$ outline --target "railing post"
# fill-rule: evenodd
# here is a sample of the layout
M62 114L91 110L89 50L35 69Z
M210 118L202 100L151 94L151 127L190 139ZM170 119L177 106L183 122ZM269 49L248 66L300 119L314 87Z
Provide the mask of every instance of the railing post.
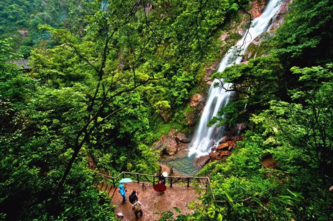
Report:
M112 189L112 185L110 185L110 188L108 194L109 195Z
M116 186L115 183L115 178L112 179L113 184L114 188Z
M170 179L170 187L172 187L172 181L173 181L171 176Z
M137 174L137 179L138 183L140 183L139 174Z
M190 187L190 178L188 178L187 183L187 187Z

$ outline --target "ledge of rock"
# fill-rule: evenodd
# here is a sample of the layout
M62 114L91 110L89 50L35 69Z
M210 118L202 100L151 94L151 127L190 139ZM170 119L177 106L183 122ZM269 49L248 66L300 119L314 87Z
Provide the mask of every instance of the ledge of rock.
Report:
M279 12L274 19L272 26L271 24L271 28L270 32L271 32L275 30L283 23L285 18L285 14L288 12L289 8L289 3L293 0L288 0L284 2L283 2L280 7L280 11Z
M205 100L202 94L197 93L193 95L192 95L190 99L190 102L189 107L190 111L186 111L184 114L184 115L189 126L190 126L194 125L198 116L203 109L204 107Z
M171 156L175 155L179 150L184 150L187 146L186 142L187 143L191 142L190 141L185 135L177 130L173 129L171 129L167 135L163 134L160 140L153 144L152 149L157 150L159 150L161 156L165 154Z
M195 158L194 162L193 162L195 167L200 168L204 167L210 160L211 159L209 155L205 155L207 156L202 156L198 158Z
M210 79L213 73L215 73L220 62L221 61L217 61L215 62L210 66L206 68L205 67L206 73L204 77L205 82L210 82Z
M209 153L210 161L211 162L215 160L220 160L218 161L225 159L224 155L225 156L228 156L232 154L231 150L237 147L236 146L237 141L239 141L243 140L243 137L241 136L228 136L230 135L222 137L219 141L219 146L215 147L213 147L211 152Z
M263 12L268 2L268 0L253 0L251 3L251 10L250 8L249 12L253 17L252 19L259 17Z

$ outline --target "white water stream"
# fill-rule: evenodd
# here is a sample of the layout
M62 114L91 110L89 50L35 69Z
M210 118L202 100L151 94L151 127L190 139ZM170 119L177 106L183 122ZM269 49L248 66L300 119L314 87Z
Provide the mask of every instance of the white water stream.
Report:
M208 154L213 146L217 146L219 139L225 135L222 127L216 127L216 125L207 128L207 123L215 116L217 116L219 110L227 105L231 100L233 92L228 92L222 88L222 86L219 80L215 79L209 90L207 102L194 135L194 138L189 148L189 156L194 154L198 157ZM235 64L240 64L242 60L242 57L250 44L254 39L269 29L270 22L278 13L283 0L270 0L261 16L254 19L251 26L241 40L226 53L219 65L218 72L223 72L228 67ZM229 89L232 85L226 82L223 88ZM218 83L219 85L214 87L214 83Z

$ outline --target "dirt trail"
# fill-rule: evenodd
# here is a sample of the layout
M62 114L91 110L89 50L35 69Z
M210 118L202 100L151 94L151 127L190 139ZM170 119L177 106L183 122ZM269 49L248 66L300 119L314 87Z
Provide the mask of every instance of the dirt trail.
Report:
M112 200L111 204L117 206L115 212L117 213L121 212L124 216L123 220L132 221L136 220L134 213L131 208L132 204L128 201L129 196L134 189L139 191L138 198L142 205L143 216L138 219L141 221L151 221L159 219L163 211L171 210L174 214L178 214L172 207L176 207L180 209L182 214L191 214L193 211L187 208L189 204L193 201L198 202L198 199L196 199L199 195L194 189L183 186L173 186L172 188L168 187L165 194L161 195L153 189L152 185L146 183L146 190L142 192L142 188L141 184L133 183L128 183L130 184L125 184L127 192L126 197L127 200L125 204L121 204L122 198L118 191L118 188L117 188ZM110 195L112 195L115 189L111 189Z

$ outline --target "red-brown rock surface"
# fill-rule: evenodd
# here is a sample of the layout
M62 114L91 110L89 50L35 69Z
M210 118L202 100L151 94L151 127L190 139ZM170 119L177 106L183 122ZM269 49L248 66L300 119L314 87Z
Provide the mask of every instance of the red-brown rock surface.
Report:
M275 160L270 156L267 157L262 160L262 165L266 168L273 169L277 168L277 161Z
M192 107L197 107L203 99L203 96L201 94L197 93L191 96L190 105Z
M213 73L215 73L220 62L221 61L217 61L215 62L210 66L206 68L205 67L206 73L204 78L205 82L210 82L211 84L210 79Z
M202 156L198 158L195 158L194 162L194 166L198 168L201 168L205 165L210 161L210 156L208 155L204 156Z
M252 17L252 19L259 17L263 12L265 8L268 1L269 0L253 0L251 3L251 10L250 8L249 13L251 13Z
M157 142L153 144L152 149L158 150L160 151L160 155L166 154L170 156L171 156L175 155L178 151L186 148L187 146L186 142L187 143L191 142L190 141L185 135L186 134L181 133L177 130L173 129L171 129L167 135L163 134L160 140Z
M273 31L277 29L284 21L285 15L288 12L289 8L289 4L291 1L292 0L288 0L284 2L283 2L280 7L280 11L279 12L274 19L274 21L272 25L271 26L271 31Z
M192 95L190 99L190 102L189 107L190 111L187 110L184 114L184 115L189 126L191 126L195 124L196 120L200 114L204 107L205 101L205 100L202 94L197 93L193 95Z

